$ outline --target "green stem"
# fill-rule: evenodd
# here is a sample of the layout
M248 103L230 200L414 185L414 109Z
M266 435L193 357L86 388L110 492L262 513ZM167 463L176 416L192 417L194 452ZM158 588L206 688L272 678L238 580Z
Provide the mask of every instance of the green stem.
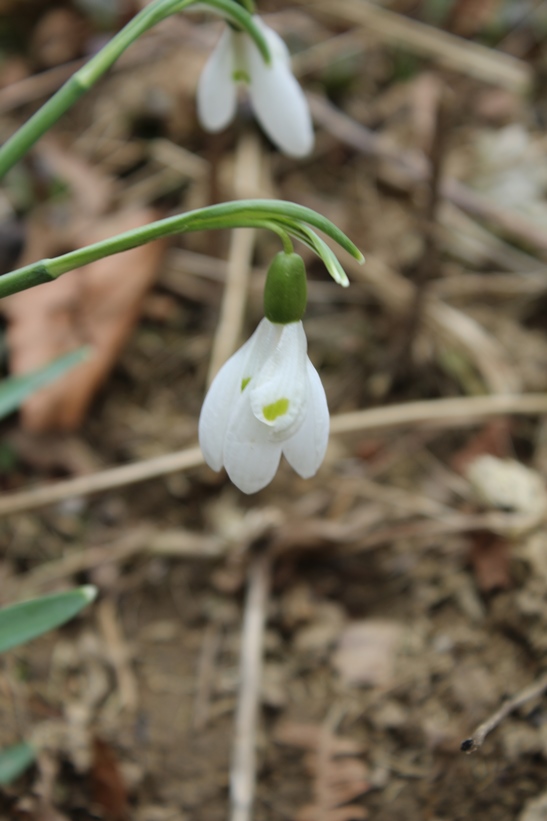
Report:
M301 224L306 223L322 231L358 260L362 260L362 254L346 235L327 219L311 209L291 203L273 200L242 200L208 207L167 218L51 259L46 259L31 264L0 277L0 298L52 280L69 271L110 255L122 252L160 238L180 233L202 230L211 230L241 227L270 228L280 235L291 234L299 238L303 235Z
M289 255L295 252L292 241L287 231L276 222L269 221L263 223L262 227L276 233L282 242L284 253Z
M7 172L68 109L89 90L135 40L153 26L172 14L182 11L198 0L156 0L141 11L116 35L105 45L103 49L70 78L0 149L0 180ZM252 17L236 0L200 0L237 23L253 37L266 62L270 62L270 54L263 34Z

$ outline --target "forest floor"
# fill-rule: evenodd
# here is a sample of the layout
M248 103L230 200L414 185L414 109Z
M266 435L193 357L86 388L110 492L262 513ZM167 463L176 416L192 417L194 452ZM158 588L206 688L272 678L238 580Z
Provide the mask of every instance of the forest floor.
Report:
M266 232L193 234L132 251L5 301L4 371L21 372L89 341L100 349L100 368L69 377L32 398L18 415L2 423L0 522L1 604L87 582L99 586L99 600L67 626L3 657L0 668L0 748L29 737L41 749L36 766L0 794L0 819L34 821L215 821L230 817L230 772L233 766L247 794L256 780L253 821L459 821L540 821L547 816L547 706L542 699L547 641L547 237L547 98L541 80L547 70L545 4L458 0L452 3L264 0L259 10L291 46L296 74L309 95L317 131L314 154L300 162L282 156L261 135L244 105L236 124L215 137L201 131L195 112L195 84L223 25L206 14L176 17L145 35L8 177L1 201L5 225L0 237L2 268L48 257L161 216L233 198L274 196L315 208L344 230L368 258L363 267L341 254L352 285L342 290L304 249L310 283L305 325L311 358L324 383L334 427L325 462L314 479L303 481L284 462L269 488L247 497L192 456L212 352L225 358L260 321L263 274L280 243ZM79 3L1 2L4 60L0 67L0 137L12 133L106 35ZM85 484L96 472L189 449L188 467L89 495ZM470 755L460 748L497 709L524 690L524 698ZM55 503L39 506L29 489L66 483ZM221 328L226 282L241 310ZM241 702L251 709L246 726L234 718ZM253 690L253 673L262 668L261 685Z

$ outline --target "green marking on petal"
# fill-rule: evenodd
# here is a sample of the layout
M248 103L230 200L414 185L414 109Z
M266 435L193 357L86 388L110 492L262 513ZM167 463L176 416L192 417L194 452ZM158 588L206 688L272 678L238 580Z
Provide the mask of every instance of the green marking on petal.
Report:
M288 410L290 402L287 398L282 398L269 405L263 407L263 414L265 419L270 422L274 422L277 418L286 414Z
M250 84L251 80L250 75L245 71L240 69L233 72L232 78L235 83L243 83Z
M241 382L241 392L243 392L251 380L251 377L245 377L247 378L243 378Z

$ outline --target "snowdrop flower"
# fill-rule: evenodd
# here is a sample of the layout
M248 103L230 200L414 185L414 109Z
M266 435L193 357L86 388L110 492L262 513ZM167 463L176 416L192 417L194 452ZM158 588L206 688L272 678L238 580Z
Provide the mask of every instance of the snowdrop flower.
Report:
M329 416L325 393L318 374L308 358L306 337L301 320L284 321L286 317L304 312L292 308L302 302L298 287L294 288L292 305L281 307L283 288L269 288L267 282L265 296L266 312L283 321L264 318L250 339L223 366L214 380L204 402L199 421L199 441L206 463L216 471L224 467L233 483L245 493L256 493L272 480L277 470L282 453L297 473L305 479L316 473L325 455L329 431ZM281 256L299 259L303 272L302 258L292 255L278 255L279 268L287 267ZM276 273L275 260L268 274ZM304 272L304 303L305 307L305 276Z
M267 42L271 56L271 65L266 64L255 43L246 32L238 31L228 26L223 33L200 78L197 91L197 106L199 119L203 127L210 132L220 131L229 124L235 115L237 104L237 83L245 83L248 87L251 101L259 123L270 138L285 154L295 157L305 156L312 150L314 139L310 113L303 91L291 71L289 51L280 36L255 16L255 21L262 31Z

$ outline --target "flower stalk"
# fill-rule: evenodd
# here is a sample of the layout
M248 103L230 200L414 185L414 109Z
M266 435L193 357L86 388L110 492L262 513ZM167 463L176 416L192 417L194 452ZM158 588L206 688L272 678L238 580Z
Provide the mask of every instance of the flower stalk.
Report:
M292 203L274 200L242 200L207 207L163 219L51 259L44 259L15 270L0 278L0 298L10 295L40 284L54 280L65 273L110 255L122 252L160 238L181 233L205 230L228 229L244 227L264 228L302 240L322 259L333 278L340 284L347 285L347 278L333 252L313 229L319 229L360 262L364 261L362 254L350 239L328 219L311 209ZM333 258L337 267L333 268Z
M171 15L187 9L199 0L156 0L143 9L88 62L80 69L0 148L0 179L18 162L43 134L47 132L67 110L89 90L135 40L155 25ZM253 17L237 0L200 0L201 5L206 4L245 31L254 41L266 63L270 61L269 47L265 36Z

